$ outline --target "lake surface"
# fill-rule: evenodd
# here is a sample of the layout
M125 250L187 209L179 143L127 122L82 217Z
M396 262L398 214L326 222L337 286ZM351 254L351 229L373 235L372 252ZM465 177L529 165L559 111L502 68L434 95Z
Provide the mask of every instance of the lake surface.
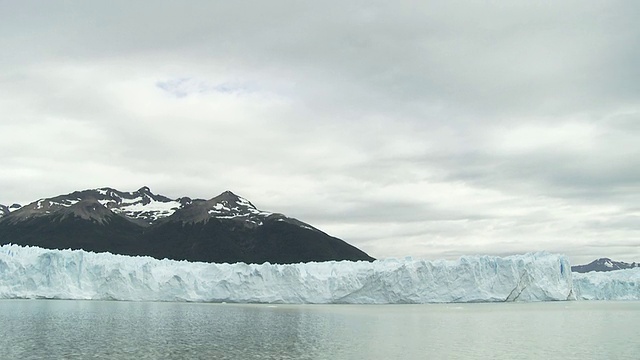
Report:
M264 305L121 302L58 300L0 300L0 359L84 359L93 358L118 359L446 359L640 359L640 302L585 302L397 305Z

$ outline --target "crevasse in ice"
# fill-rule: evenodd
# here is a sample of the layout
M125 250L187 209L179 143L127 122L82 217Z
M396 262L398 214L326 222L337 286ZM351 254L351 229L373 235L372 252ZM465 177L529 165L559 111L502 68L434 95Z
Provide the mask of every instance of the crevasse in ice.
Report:
M266 263L261 265L193 263L184 261L158 260L148 257L133 257L109 254L67 250L62 251L12 245L0 246L0 298L109 299L143 301L189 301L259 303L348 303L367 304L402 303L532 301L565 300L574 298L572 276L567 258L561 255L538 253L505 257L483 256L465 256L456 261L392 260L369 262L332 262L280 265Z

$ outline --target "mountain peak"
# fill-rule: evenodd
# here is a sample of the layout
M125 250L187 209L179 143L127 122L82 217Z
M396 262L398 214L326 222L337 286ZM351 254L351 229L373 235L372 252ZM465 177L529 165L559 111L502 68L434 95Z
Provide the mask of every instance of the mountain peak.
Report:
M151 191L149 187L145 186L144 186L140 188L136 191L136 193L149 195L153 196L154 195Z
M572 266L571 268L573 272L586 273L586 272L597 271L601 272L605 271L609 271L625 269L637 267L640 265L634 262L630 264L625 262L614 261L609 258L599 258L585 265L580 265Z
M250 227L262 225L265 219L273 213L259 210L248 200L230 191L225 191L219 195L208 200L181 198L179 200L182 205L180 209L177 209L171 220L186 223L205 223L214 218L219 220L228 221L239 221Z
M68 207L64 208L60 211L63 215L63 217L71 215L87 220L95 221L103 225L109 217L114 215L113 213L98 201L98 199L89 197L89 198L81 200Z
M242 198L231 191L227 190L228 191L225 191L219 195L209 200L214 201L212 200L223 201L234 202Z
M220 206L216 204L222 205L226 208L231 209L235 208L244 209L250 209L257 210L257 208L247 199L235 194L231 191L225 191L219 195L207 201L207 203L211 204L214 208L219 208Z

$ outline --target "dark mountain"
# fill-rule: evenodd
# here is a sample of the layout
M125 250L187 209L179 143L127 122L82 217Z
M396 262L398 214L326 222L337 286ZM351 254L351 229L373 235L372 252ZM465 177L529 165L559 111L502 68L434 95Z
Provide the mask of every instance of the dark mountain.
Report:
M601 272L618 270L632 268L636 267L640 267L640 264L634 262L632 263L620 262L614 261L608 258L601 258L595 260L588 264L584 265L577 265L571 267L572 272L585 273L593 271Z
M278 263L288 263L337 260L374 260L360 250L305 223L281 214L258 210L251 202L228 191L209 200L184 198L174 199L154 194L146 186L134 192L123 192L109 188L86 190L39 200L24 206L0 206L0 244L10 243L56 249L83 249L88 251L105 252L127 255L143 255L180 260L213 262Z

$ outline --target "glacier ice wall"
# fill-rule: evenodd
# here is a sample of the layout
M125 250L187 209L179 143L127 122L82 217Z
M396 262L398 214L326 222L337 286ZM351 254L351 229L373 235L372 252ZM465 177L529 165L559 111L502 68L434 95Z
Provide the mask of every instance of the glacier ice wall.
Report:
M392 260L369 262L332 262L280 265L266 263L261 265L193 263L184 261L158 260L148 257L135 257L67 250L62 251L12 245L0 246L0 298L110 299L148 301L190 301L260 303L355 303L359 304L528 301L565 300L572 297L572 276L567 258L560 255L540 253L504 257L482 256L466 256L456 261Z
M640 268L627 269L605 272L573 273L573 281L575 294L578 299L589 300L640 300Z

